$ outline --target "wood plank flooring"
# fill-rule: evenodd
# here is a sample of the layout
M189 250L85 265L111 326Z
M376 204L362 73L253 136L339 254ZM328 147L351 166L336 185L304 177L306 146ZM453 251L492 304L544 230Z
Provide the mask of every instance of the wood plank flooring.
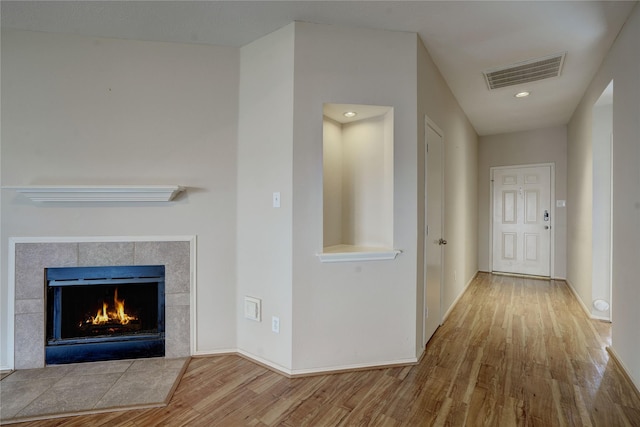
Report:
M237 356L222 356L193 359L171 401L166 408L119 412L17 424L21 426L269 426L607 426L640 426L640 400L632 387L625 381L606 351L610 330L607 324L587 319L565 282L498 276L481 273L472 283L445 323L434 335L420 364L412 366L289 379Z

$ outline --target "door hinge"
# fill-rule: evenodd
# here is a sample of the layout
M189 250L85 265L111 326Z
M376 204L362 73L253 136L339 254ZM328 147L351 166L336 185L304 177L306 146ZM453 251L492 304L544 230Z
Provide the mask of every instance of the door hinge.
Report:
M429 233L429 227L427 224L426 229L426 234L428 237Z

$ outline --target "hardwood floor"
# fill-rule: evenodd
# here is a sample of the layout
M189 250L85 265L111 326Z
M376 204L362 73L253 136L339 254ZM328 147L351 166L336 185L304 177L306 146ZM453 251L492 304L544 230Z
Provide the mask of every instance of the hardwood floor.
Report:
M606 351L610 330L607 324L587 319L564 282L479 274L445 323L434 335L420 364L412 366L289 379L237 356L222 356L193 359L171 401L166 408L120 412L17 424L21 426L137 426L161 425L226 426L465 426L640 426L640 399L632 387L627 383Z

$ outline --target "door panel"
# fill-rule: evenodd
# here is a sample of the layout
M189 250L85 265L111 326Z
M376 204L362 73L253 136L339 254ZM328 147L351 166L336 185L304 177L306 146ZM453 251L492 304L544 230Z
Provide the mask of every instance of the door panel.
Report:
M538 207L539 195L538 191L532 191L528 190L530 191L525 191L525 224L534 224L538 223Z
M524 257L526 261L531 261L535 262L539 260L539 253L538 249L539 245L538 239L538 235L527 233L526 232L524 236L525 242L525 255Z
M503 194L503 224L516 224L516 195L515 191L504 191Z
M550 274L551 217L551 166L532 166L530 167L498 168L493 171L493 235L493 257L492 270L498 272L546 276Z
M502 255L503 259L508 260L515 260L516 256L517 238L516 233L503 233L503 244Z
M425 345L441 323L441 298L443 251L442 239L443 235L443 217L442 213L443 205L443 147L442 136L434 129L430 125L426 125L426 139L427 147L426 152L425 195L425 228L426 232L425 241L425 302L424 325L424 343Z
M505 175L502 177L502 181L503 185L513 185L517 184L517 176L515 175Z

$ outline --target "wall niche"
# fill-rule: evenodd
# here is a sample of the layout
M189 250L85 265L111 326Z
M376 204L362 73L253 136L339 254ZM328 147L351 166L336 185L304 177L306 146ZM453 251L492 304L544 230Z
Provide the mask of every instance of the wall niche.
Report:
M322 262L382 259L393 259L400 252L393 249L393 167L394 159L393 128L393 107L350 104L323 104L323 253L319 254Z

